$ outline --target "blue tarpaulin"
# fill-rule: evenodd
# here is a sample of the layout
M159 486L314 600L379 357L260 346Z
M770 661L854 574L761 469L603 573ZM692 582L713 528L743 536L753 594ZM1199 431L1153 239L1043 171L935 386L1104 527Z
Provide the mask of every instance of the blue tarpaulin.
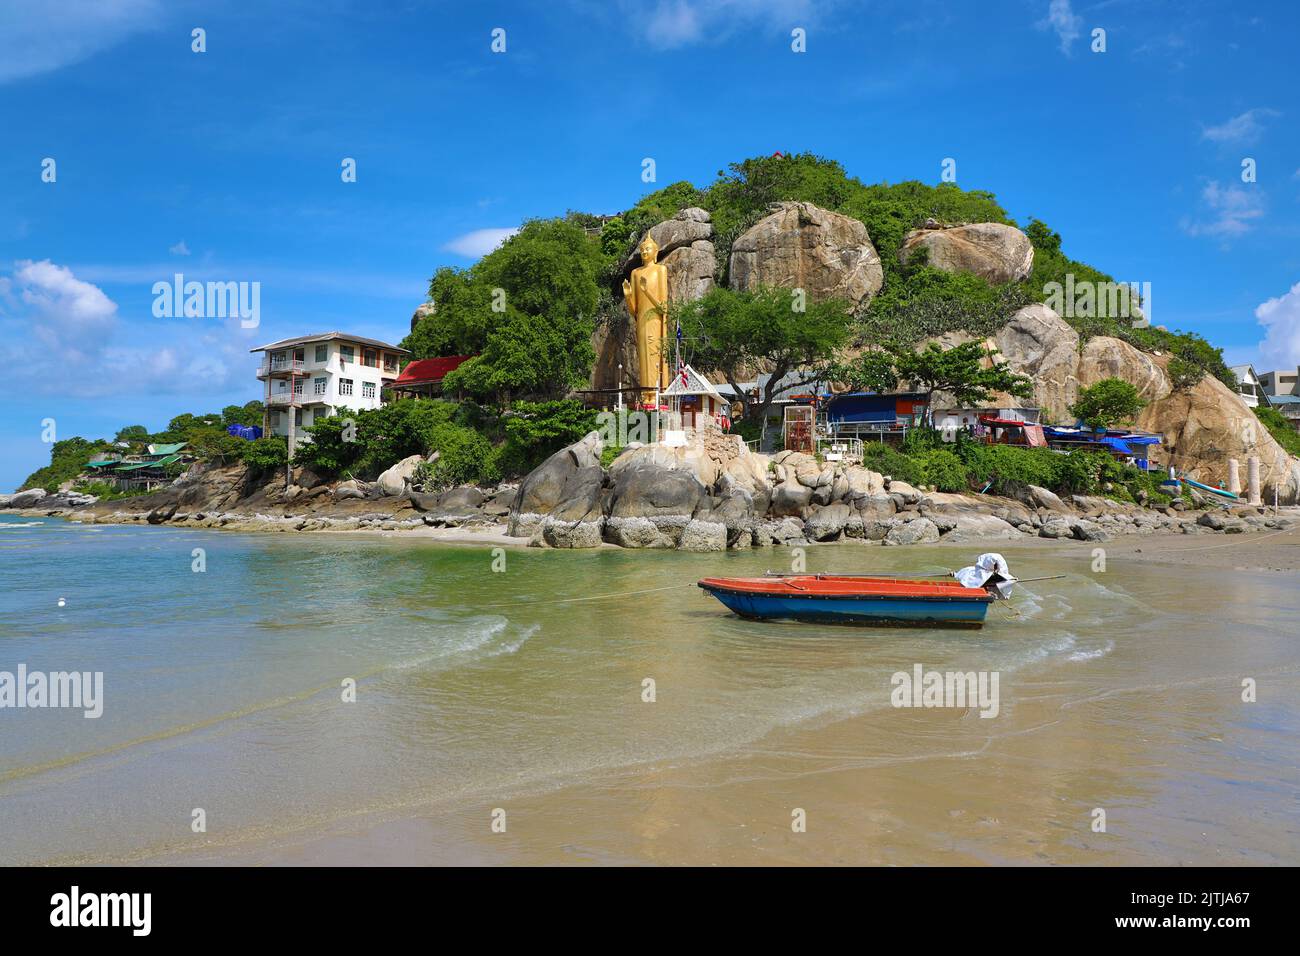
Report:
M262 429L258 426L231 425L227 427L227 432L233 436L252 441L262 437Z

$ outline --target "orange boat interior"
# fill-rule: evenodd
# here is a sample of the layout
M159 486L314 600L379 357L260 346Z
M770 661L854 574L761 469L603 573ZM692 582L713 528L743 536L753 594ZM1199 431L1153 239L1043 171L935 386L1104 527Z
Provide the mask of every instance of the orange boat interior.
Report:
M981 588L968 588L954 580L925 580L879 577L822 575L791 575L781 576L740 578L704 578L699 585L746 593L772 595L787 595L801 592L820 595L850 597L864 594L918 598L933 597L986 599L990 596Z

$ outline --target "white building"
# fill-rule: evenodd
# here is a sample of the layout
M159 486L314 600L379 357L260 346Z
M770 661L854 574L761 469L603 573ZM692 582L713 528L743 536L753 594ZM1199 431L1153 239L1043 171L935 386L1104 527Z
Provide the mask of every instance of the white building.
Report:
M1247 364L1235 366L1231 368L1237 383L1237 392L1247 406L1253 408L1258 407L1262 403L1267 405L1266 391L1262 382L1251 365Z
M363 410L380 407L383 389L398 377L401 361L410 354L407 350L373 339L333 331L287 339L252 349L252 353L264 353L257 375L264 384L263 401L266 408L263 425L264 434L288 436L292 442L307 426L342 409Z

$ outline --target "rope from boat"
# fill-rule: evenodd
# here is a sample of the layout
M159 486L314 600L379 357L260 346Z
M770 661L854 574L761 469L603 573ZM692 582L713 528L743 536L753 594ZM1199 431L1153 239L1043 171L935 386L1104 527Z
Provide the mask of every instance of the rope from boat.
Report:
M532 606L573 603L577 602L598 600L673 590L690 587L696 587L696 583L691 583L663 587L610 593L573 598L542 601L527 601L480 605L475 605L475 609L485 608L527 607Z

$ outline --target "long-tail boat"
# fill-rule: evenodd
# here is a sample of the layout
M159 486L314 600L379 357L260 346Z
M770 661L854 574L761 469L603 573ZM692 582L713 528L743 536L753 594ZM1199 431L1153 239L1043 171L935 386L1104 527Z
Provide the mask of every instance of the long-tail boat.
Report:
M1000 554L982 555L976 565L955 573L957 580L822 574L768 574L762 577L704 578L697 585L739 616L750 619L773 619L865 625L981 627L991 602L1009 596L1014 579Z

